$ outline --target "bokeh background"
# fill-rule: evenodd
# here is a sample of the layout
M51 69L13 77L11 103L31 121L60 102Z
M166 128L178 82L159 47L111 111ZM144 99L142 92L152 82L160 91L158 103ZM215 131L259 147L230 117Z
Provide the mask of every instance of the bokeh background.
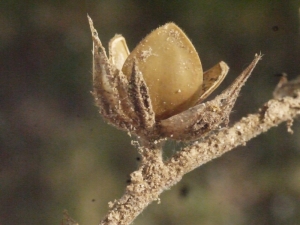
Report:
M254 113L266 101L272 97L272 92L279 79L278 73L286 72L291 80L300 74L300 33L299 12L300 2L296 0L263 0L257 1L235 0L204 0L174 1L102 0L71 1L3 0L0 5L0 225L60 224L63 210L67 209L69 213L80 225L97 224L107 211L107 202L121 197L130 173L137 167L137 152L130 144L130 138L124 133L104 123L95 106L91 94L92 43L87 18L87 13L91 16L104 44L116 33L123 34L131 50L147 34L158 26L170 21L177 23L191 39L199 53L205 70L223 59L232 69L216 93L227 87L251 61L256 53L262 52L264 56L244 88L231 116L231 123L250 113ZM186 175L180 183L161 196L162 204L152 203L138 218L134 224L203 225L272 225L300 224L300 122L294 121L294 135L288 134L284 124L250 141L244 146L238 148ZM166 151L170 154L180 147L179 143L169 142Z

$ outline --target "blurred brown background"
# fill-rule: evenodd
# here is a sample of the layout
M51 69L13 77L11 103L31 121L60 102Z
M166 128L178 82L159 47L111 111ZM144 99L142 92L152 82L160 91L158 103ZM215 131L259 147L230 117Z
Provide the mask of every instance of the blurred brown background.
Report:
M299 12L300 2L296 0L277 1L215 0L165 1L112 0L84 1L33 1L3 0L0 5L0 203L0 225L60 224L63 210L67 209L72 217L78 221L80 225L97 224L107 211L107 202L118 198L122 195L128 176L137 166L137 152L130 144L130 139L127 135L104 123L98 114L91 95L92 43L87 18L87 13L91 16L104 44L116 33L124 34L131 50L150 31L169 21L177 23L191 39L199 53L205 70L221 60L226 61L232 70L216 93L225 88L251 61L256 53L262 52L264 56L242 92L231 116L231 124L248 113L253 113L272 96L272 92L279 79L278 74L286 72L291 79L300 74L300 33ZM297 120L293 127L294 135L287 134L285 124L275 128L233 151L201 167L189 174L176 186L162 195L160 205L153 203L136 219L135 224L201 225L270 225L300 224L300 124ZM171 153L180 147L179 143L169 142L167 151Z

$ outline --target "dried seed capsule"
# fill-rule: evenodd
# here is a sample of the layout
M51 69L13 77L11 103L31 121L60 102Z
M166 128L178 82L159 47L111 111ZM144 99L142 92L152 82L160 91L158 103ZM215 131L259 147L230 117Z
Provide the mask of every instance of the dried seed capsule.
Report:
M132 72L133 59L135 60L139 70L141 71L149 89L152 106L156 116L156 120L160 120L165 119L181 112L195 105L202 91L203 73L201 63L198 55L194 47L191 42L180 28L173 23L169 23L158 28L152 32L144 39L140 43L131 53L126 60L122 69L123 73L129 77Z
M129 51L124 37L120 35L116 35L110 40L109 45L109 50L110 62L119 70L121 70L124 63L130 53Z

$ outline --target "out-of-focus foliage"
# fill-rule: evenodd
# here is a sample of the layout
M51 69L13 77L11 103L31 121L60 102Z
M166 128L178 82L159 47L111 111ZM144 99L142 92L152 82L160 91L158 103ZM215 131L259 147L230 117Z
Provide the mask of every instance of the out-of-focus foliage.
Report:
M174 21L186 32L199 52L205 70L223 59L231 68L228 76L217 92L225 88L252 59L255 53L263 52L264 56L247 84L243 89L231 118L232 123L245 114L254 112L264 102L269 99L278 80L277 74L285 72L292 78L300 74L300 46L299 1L294 0L280 1L194 0L186 1L139 1L135 0L61 1L30 1L13 0L1 2L0 10L0 160L0 224L6 225L25 224L60 224L63 210L67 209L70 215L81 224L97 224L107 210L107 202L121 196L129 175L137 166L137 153L130 144L130 138L125 134L104 123L98 114L91 95L91 54L92 44L86 14L92 17L104 44L117 32L125 36L131 49L151 30L169 21ZM300 159L299 122L295 122L293 135L288 134L283 125L251 141L247 145L205 165L189 174L176 187L162 195L162 204L154 203L139 216L134 224L194 224L211 225L228 224L232 225L263 224L298 224L300 220ZM178 147L179 143L168 143L168 155Z

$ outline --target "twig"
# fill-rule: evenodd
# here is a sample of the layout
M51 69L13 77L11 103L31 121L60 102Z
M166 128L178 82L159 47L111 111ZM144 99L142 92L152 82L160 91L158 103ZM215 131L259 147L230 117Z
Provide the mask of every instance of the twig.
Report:
M213 134L209 135L201 141L197 141L184 148L167 161L163 162L160 157L161 151L160 147L153 149L140 147L139 149L142 154L143 159L139 169L131 174L131 182L126 188L125 193L121 199L113 203L109 203L110 210L103 220L101 221L100 225L115 225L120 224L124 225L129 224L152 202L159 199L159 195L165 190L174 185L182 179L183 175L231 150L240 145L244 145L250 140L260 134L265 132L271 128L277 126L283 122L288 122L289 129L293 119L297 117L300 113L300 91L296 91L297 96L291 97L285 97L278 99L271 99L255 114L251 114L243 118L231 127L221 129Z

